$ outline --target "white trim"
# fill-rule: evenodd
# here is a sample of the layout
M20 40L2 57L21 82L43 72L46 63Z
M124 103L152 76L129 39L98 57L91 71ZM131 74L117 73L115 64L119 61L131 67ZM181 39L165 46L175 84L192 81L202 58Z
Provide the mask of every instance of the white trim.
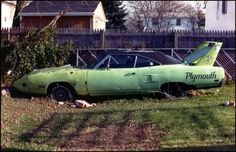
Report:
M99 20L104 22L108 22L107 18L106 20L102 19L100 19L102 18L96 15L93 16L93 17Z
M19 13L19 16L55 16L59 14L59 12L55 12L51 13ZM93 16L94 14L94 12L67 12L62 16Z

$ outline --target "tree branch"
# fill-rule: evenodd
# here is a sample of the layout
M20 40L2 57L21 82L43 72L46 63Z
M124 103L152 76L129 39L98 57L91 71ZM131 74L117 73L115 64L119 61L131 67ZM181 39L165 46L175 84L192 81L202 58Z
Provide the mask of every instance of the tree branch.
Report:
M54 26L60 17L64 15L68 10L69 9L66 10L61 12L52 19L50 23L40 30L36 35L37 36L38 36L42 33L47 29Z
M16 4L15 13L14 14L12 26L15 27L19 27L20 26L19 15L19 14L23 9L24 8L27 6L28 2L27 0L17 0Z

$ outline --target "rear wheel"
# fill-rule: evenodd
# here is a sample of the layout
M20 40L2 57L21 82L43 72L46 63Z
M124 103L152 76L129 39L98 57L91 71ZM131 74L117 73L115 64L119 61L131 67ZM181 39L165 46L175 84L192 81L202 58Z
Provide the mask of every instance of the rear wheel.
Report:
M49 95L52 99L59 101L68 101L72 102L73 101L75 97L74 98L74 94L70 87L69 87L65 85L57 84L53 86L52 85Z
M176 97L185 97L187 95L186 92L186 87L187 89L186 85L178 83L169 83L162 85L161 90L163 92Z

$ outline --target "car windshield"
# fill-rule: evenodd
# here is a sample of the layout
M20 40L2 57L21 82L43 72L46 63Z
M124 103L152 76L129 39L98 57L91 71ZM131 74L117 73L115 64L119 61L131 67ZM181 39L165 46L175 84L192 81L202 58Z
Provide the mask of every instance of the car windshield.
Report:
M89 53L87 52L81 55L78 59L78 63L79 65L75 67L77 67L83 69L93 69L93 68L97 63L101 61L102 58L106 55L105 52L101 52L97 51L98 52L97 54L93 53Z
M94 58L90 60L89 61L87 64L87 68L89 69L93 69L95 65L98 65L96 64L100 62L103 57L104 59L105 54L101 54L96 58Z

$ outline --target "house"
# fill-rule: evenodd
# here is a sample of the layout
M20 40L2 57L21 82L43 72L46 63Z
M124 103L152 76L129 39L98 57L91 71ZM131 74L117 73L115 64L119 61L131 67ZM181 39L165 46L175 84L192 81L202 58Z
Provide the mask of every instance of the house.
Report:
M166 15L162 17L162 18L161 22L160 19L153 17L149 17L145 20L143 22L145 29L146 30L166 29L184 30L190 30L192 29L192 25L190 21L190 17L186 14L184 13L174 14L170 13Z
M17 1L1 1L1 28L3 28L12 27L13 19L15 10L16 2Z
M66 11L66 12L57 22L56 26L60 28L74 28L81 29L79 28L94 29L105 29L107 20L105 14L102 4L100 1L51 1L47 0L49 1L32 1L28 6L24 8L20 14L21 25L19 26L24 27L35 27L39 28L43 27L49 23L53 18L55 16L59 14L59 12Z
M206 8L206 12L205 29L208 30L235 30L235 1L207 1Z

